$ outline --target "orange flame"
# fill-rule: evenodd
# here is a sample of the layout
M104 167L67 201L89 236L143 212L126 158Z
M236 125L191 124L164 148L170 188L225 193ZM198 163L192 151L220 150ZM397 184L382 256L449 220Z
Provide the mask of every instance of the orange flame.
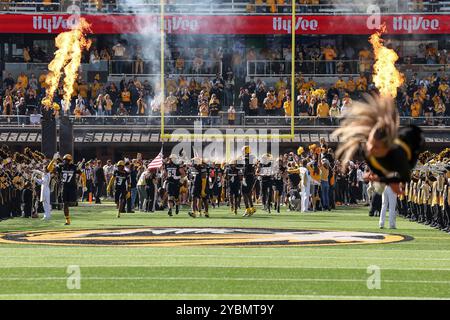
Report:
M78 75L78 70L81 63L82 54L83 50L89 50L91 43L91 41L85 38L85 34L90 31L90 25L84 18L80 18L78 24L70 31L59 34L55 40L55 44L58 49L55 53L55 56L48 66L49 72L46 79L47 86L45 102L50 104L53 100L54 94L58 87L62 75L63 67L64 69L64 97L65 107L66 111L70 107L70 102L73 91L73 87Z
M395 64L399 58L395 51L384 46L384 40L381 38L382 34L386 32L386 25L383 25L380 31L378 31L370 37L369 41L372 45L374 49L375 63L373 67L373 80L376 86L379 90L382 97L389 98L387 97L395 98L397 95L397 90L404 82L404 75L396 69Z

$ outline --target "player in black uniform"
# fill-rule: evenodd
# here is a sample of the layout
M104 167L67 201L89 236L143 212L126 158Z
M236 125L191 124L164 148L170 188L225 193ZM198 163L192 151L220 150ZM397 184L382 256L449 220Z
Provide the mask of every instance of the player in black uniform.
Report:
M172 211L175 205L175 213L178 214L179 212L179 203L180 189L181 185L180 181L182 177L185 173L183 168L180 167L178 157L175 155L170 155L168 162L164 165L166 188L168 195L168 204L169 208L168 215L173 216Z
M225 174L225 179L227 183L227 191L229 199L230 205L230 210L237 216L237 210L239 205L241 189L242 172L238 169L236 164L236 160L232 160L230 164L226 169Z
M271 154L264 154L261 158L256 174L261 177L261 186L262 202L264 209L270 213L271 212L273 179L272 161L273 161Z
M193 200L192 203L192 212L189 212L189 215L194 218L200 216L203 207L205 213L205 217L209 218L209 211L208 202L210 194L208 189L208 185L209 169L207 165L202 160L198 158L194 158L193 161L194 165L191 171L192 180L192 184L191 191Z
M301 181L300 174L300 170L298 166L295 161L291 160L293 161L288 162L287 175L288 175L289 185L289 200L290 198L289 204L291 212L292 211L296 211L294 210L299 209L299 205L301 197L299 191L299 185Z
M120 218L121 214L125 212L125 206L130 190L131 182L129 173L125 169L125 162L120 160L117 164L117 170L115 170L109 182L107 190L109 194L113 184L115 188L115 202L117 206L118 210L117 217Z
M79 174L81 176L81 170L73 163L73 159L71 155L67 154L63 157L63 163L56 165L57 159L51 161L48 167L48 171L57 173L62 186L62 196L63 208L66 221L65 225L70 225L71 223L70 217L69 208L76 205L78 200L77 195L77 191L78 187L77 183Z
M280 158L275 168L274 180L273 181L274 198L274 202L277 213L280 213L281 198L283 194L285 185L286 172L287 170L283 163L283 160Z
M250 147L246 146L243 149L244 153L243 170L242 193L244 201L246 208L245 212L243 216L248 217L252 216L256 211L253 204L252 195L253 190L255 182L255 167L253 163L251 163Z

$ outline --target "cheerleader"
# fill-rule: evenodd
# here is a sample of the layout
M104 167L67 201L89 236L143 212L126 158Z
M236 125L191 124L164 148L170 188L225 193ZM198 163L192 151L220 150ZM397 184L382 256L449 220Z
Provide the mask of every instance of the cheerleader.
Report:
M369 180L386 184L392 191L391 195L403 193L402 183L406 183L410 178L411 172L415 165L424 143L421 130L415 126L409 126L399 129L399 116L392 99L378 98L366 96L367 103L358 102L353 104L352 108L347 113L341 127L334 132L334 136L339 138L342 142L337 151L337 157L343 159L345 163L349 162L356 152L362 147L367 162L372 172L369 176Z

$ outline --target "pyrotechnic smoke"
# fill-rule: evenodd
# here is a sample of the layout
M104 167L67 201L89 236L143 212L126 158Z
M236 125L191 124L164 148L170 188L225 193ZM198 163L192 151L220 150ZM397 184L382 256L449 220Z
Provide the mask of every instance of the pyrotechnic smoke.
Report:
M69 108L70 104L71 96L73 92L73 86L77 78L83 50L89 50L91 43L91 41L85 38L85 34L90 31L90 26L84 18L80 18L78 24L70 31L64 32L58 35L55 40L56 47L58 48L54 55L55 56L48 66L49 72L46 79L46 83L48 87L46 91L46 98L44 98L43 103L46 104L51 105L53 100L54 94L58 87L63 72L64 70L64 95L65 109Z
M386 31L385 25L383 25L380 31L377 32L370 37L369 41L372 45L374 50L375 63L373 67L373 81L375 85L379 90L382 97L389 98L387 97L395 98L397 95L397 89L404 83L404 75L397 70L395 64L399 58L397 54L394 50L387 48L383 45L384 41L381 37Z

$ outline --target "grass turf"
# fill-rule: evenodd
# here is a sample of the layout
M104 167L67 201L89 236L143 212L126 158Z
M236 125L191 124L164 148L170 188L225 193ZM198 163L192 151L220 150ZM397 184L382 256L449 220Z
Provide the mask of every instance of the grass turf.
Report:
M414 237L413 241L388 244L288 247L276 248L176 247L172 248L126 247L90 247L72 246L64 247L36 245L0 244L0 299L385 299L407 299L450 298L450 235L416 223L398 218L398 230L383 229L381 233L396 233ZM262 213L260 209L250 220L231 215L226 208L212 210L210 219L188 217L184 209L179 216L169 218L165 212L154 214L124 214L121 219L115 218L115 209L109 205L72 208L72 226L63 227L64 220L61 212L55 212L51 222L19 218L0 222L0 232L75 229L94 229L116 227L162 226L167 227L243 227L316 229L379 232L376 218L367 217L367 208L341 208L333 212L299 214L284 212L280 215ZM81 271L81 290L71 290L67 289L68 265L78 265ZM367 284L369 266L378 266L381 271L381 289L369 290Z

